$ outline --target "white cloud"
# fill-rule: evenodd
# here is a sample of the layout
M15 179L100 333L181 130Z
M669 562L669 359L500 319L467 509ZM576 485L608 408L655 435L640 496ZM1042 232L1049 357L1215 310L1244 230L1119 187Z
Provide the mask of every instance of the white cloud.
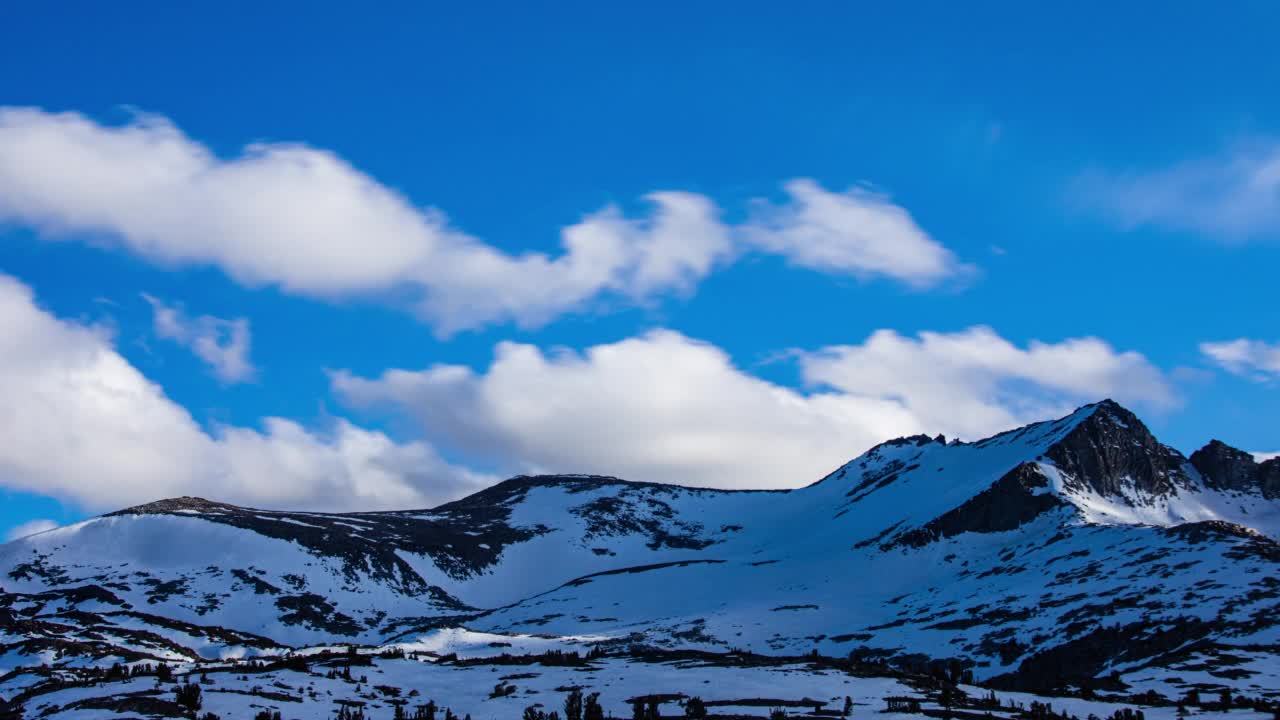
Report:
M0 408L0 481L6 488L52 495L97 511L184 493L257 506L347 510L430 506L463 495L497 479L447 462L435 448L444 447L478 458L503 471L599 472L637 479L722 487L795 487L812 481L877 441L914 432L983 435L1106 395L1160 409L1175 402L1165 378L1138 354L1117 352L1094 338L1016 348L986 328L908 339L883 330L861 344L794 354L813 389L799 392L745 373L719 348L664 330L578 352L502 342L485 372L445 364L416 372L392 370L373 380L334 373L334 391L355 406L390 405L419 419L424 440L402 444L339 419L320 432L281 418L265 418L257 428L224 426L207 431L115 351L105 330L60 319L36 306L28 287L0 274L0 395L7 400Z
M405 298L442 334L502 321L534 326L608 295L640 303L660 294L688 292L712 269L748 249L779 253L801 266L862 277L883 276L925 287L961 270L951 253L923 232L904 209L868 192L829 193L809 180L788 183L789 202L780 206L762 203L744 226L725 225L712 201L690 192L656 192L646 196L652 210L641 218L628 218L615 208L605 208L561 230L561 254L509 254L455 229L440 210L419 207L331 153L297 144L257 143L235 158L221 159L163 118L143 115L122 126L104 126L76 113L55 114L28 108L0 108L0 220L36 226L45 238L92 237L101 244L119 246L161 265L213 265L249 286L274 285L294 294L323 298L382 295Z
M482 375L460 366L438 366L418 372L392 370L373 381L335 373L333 386L340 395L359 406L393 402L415 414L424 425L428 437L489 455L512 470L611 474L631 479L720 487L793 487L810 482L883 435L905 434L918 429L911 416L887 401L822 394L806 395L758 379L737 370L722 350L669 331L657 331L609 345L594 346L581 354L561 350L549 355L530 345L501 343L487 372Z
M1280 233L1280 140L1254 140L1240 143L1218 156L1200 159L1149 172L1114 173L1092 172L1080 178L1079 189L1083 200L1099 208L1123 227L1151 226L1202 233L1229 239L1244 239Z
M428 506L483 485L493 479L449 464L425 443L396 444L387 437L340 420L318 433L281 418L265 418L260 429L222 426L209 433L115 351L104 330L59 319L37 307L29 289L9 276L0 277L0 395L6 399L0 408L0 483L9 488L54 496L97 511L186 493L259 506L347 510Z
M121 127L102 126L76 113L53 114L34 109L11 108L0 111L0 209L12 220L35 224L53 233L97 231L149 260L172 264L216 264L247 285L273 283L296 293L325 294L367 290L405 279L404 270L418 265L448 235L441 218L409 206L401 197L358 172L332 154L289 143L250 145L242 156L223 162L163 118L144 115Z
M193 318L187 317L180 306L167 304L157 298L144 294L144 298L152 306L155 332L159 337L171 340L190 349L195 355L209 366L215 377L227 383L245 382L253 378L256 370L249 359L250 343L250 330L248 320L243 318L229 320L205 315Z
M419 371L391 370L372 380L335 372L333 389L349 403L364 408L388 406L416 417L430 441L488 455L510 471L589 472L696 486L774 488L799 486L813 481L880 440L920 432L978 437L1107 396L1162 408L1175 401L1162 374L1136 353L1116 353L1099 340L1082 339L1018 349L983 327L951 335L927 334L917 342L882 330L860 345L799 354L806 378L823 388L802 393L742 372L720 348L663 330L580 352L561 350L548 353L526 344L502 343L485 373L443 364Z
M18 525L10 529L5 536L5 542L11 541L57 528L59 524L53 520L45 519L34 519Z
M1202 353L1216 364L1231 373L1259 381L1280 377L1280 344L1269 344L1261 341L1242 338L1230 341L1201 343L1199 347Z
M1280 452L1255 452L1250 454L1252 454L1257 462L1261 463L1273 459L1280 457Z
M509 318L526 327L538 327L564 312L579 308L606 292L641 303L664 292L689 292L715 265L731 256L732 246L728 229L718 221L718 209L703 196L679 192L660 192L647 195L653 214L643 219L627 219L617 208L606 208L561 231L563 254L555 260L539 253L512 257L472 239L435 255L430 271L415 278L426 289L418 311L444 334Z
M842 194L828 192L810 180L794 180L784 186L791 200L781 207L758 201L754 217L742 230L748 243L787 258L791 263L803 267L864 277L883 275L920 287L929 286L965 270L950 251L929 237L916 223L907 211L891 202L885 196L855 188Z
M912 412L924 426L967 438L976 438L1033 420L1062 414L1083 402L1108 397L1158 412L1173 407L1178 401L1166 377L1137 352L1118 352L1100 338L1073 338L1055 344L1032 341L1024 348L1017 347L989 328L980 326L954 333L921 332L917 338L905 337L891 330L878 330L860 345L830 347L802 357L803 375L808 382L854 394L895 398Z

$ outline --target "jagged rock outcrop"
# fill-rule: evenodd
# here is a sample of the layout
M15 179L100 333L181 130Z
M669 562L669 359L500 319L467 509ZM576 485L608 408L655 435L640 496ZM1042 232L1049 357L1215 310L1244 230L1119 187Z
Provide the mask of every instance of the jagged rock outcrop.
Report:
M1190 462L1201 474L1207 487L1221 490L1251 493L1258 493L1269 499L1280 498L1280 458L1275 458L1259 464L1252 454L1233 447L1215 439L1191 455Z
M1068 502L1047 490L1049 483L1040 467L1034 463L1024 463L1019 465L986 490L952 510L917 529L902 535L897 541L902 544L919 547L940 538L948 538L968 532L991 533L1013 530L1052 510L1071 507Z
M1253 455L1230 446L1218 440L1214 439L1190 456L1190 462L1203 476L1206 486L1217 489L1247 492L1255 490L1258 486L1258 467Z
M1097 404L1092 413L1045 453L1065 475L1070 486L1080 490L1091 490L1104 497L1121 497L1156 498L1173 494L1180 488L1190 488L1193 482L1185 469L1185 458L1175 450L1160 443L1134 414L1110 399Z
M1280 456L1266 461L1260 464L1258 470L1258 483L1264 497L1270 499L1280 499Z

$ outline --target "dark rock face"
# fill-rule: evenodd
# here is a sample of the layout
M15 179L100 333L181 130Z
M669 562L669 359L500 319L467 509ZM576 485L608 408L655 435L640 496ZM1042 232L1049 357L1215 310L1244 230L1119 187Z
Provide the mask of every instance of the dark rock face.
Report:
M1194 483L1184 468L1186 460L1179 452L1158 442L1150 432L1135 415L1112 401L1107 400L1096 405L1093 412L1062 439L1053 445L1046 454L1065 473L1068 487L1081 490L1090 490L1107 497L1161 497L1173 494L1180 488L1190 488Z
M967 532L989 533L1013 530L1045 513L1069 505L1052 493L1036 492L1048 486L1046 479L1034 463L1023 463L1012 470L986 490L954 509L923 526L900 537L897 543L917 547L941 538L951 537Z
M1250 491L1257 486L1258 466L1251 454L1237 449L1215 439L1191 455L1190 462L1202 475L1207 487L1224 490Z
M1280 499L1280 456L1261 463L1258 468L1258 482L1264 497L1268 499Z
M208 500L199 497L183 496L181 497L163 499L105 514L109 516L185 513L189 512L200 513L224 513L241 511L244 509L237 506Z
M1253 455L1228 445L1218 440L1213 440L1205 446L1191 455L1190 461L1202 475L1206 486L1216 489L1242 492L1259 493L1269 499L1280 498L1280 457L1258 464Z

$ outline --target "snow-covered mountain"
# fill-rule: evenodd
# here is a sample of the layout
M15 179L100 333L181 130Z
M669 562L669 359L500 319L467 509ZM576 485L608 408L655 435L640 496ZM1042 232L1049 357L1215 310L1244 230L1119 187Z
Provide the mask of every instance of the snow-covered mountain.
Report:
M1187 458L1156 440L1136 416L1106 400L1063 417L970 443L918 436L880 444L809 487L791 491L716 491L585 476L518 477L433 510L339 514L263 511L189 498L160 500L0 546L0 620L4 636L0 693L10 696L35 681L26 666L82 667L161 660L190 663L285 654L297 648L346 644L474 651L468 637L503 646L518 639L539 638L604 647L849 657L897 668L948 659L994 687L1037 691L1121 687L1178 695L1192 687L1275 693L1280 681L1280 458L1263 463L1216 440Z

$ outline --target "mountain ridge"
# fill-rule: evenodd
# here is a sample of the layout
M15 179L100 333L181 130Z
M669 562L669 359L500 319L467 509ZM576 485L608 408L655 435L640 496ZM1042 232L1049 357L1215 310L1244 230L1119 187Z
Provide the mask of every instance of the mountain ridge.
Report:
M952 440L949 444L942 435L917 434L890 439L875 445L836 470L806 486L788 489L714 488L648 481L638 481L597 474L538 474L513 476L463 497L432 508L413 508L383 511L301 511L249 507L193 496L166 498L110 512L104 516L192 511L215 512L232 510L319 516L410 514L426 515L482 505L498 505L535 486L560 485L582 490L603 485L673 489L703 493L791 493L807 490L839 475L843 469L886 448L929 445L982 447L1042 425L1078 418L1071 430L1053 445L1048 455L1061 470L1098 482L1091 489L1106 494L1121 494L1120 477L1135 480L1140 491L1164 496L1195 482L1182 466L1190 464L1213 488L1248 491L1255 484L1265 488L1264 497L1280 497L1280 457L1258 463L1252 455L1214 438L1187 457L1170 446L1159 443L1137 416L1110 398L1082 406L1060 420L1035 423L974 441ZM1117 425L1126 430L1134 428L1144 451L1104 455L1082 445L1114 431ZM1277 484L1274 493L1264 481L1270 480L1274 471ZM1136 468L1140 473L1136 479L1126 472ZM1093 467L1081 467L1081 462L1090 462Z
M920 435L880 443L809 486L783 491L705 489L586 475L519 476L432 509L345 513L262 510L188 497L143 504L0 546L0 620L12 669L52 646L70 663L111 658L170 657L197 664L228 654L272 655L316 645L409 643L449 627L496 637L592 638L594 645L722 652L735 648L776 655L825 654L904 662L915 655L962 664L980 679L1020 688L1106 685L1114 673L1155 673L1146 685L1172 691L1195 664L1228 657L1249 659L1230 687L1276 684L1278 671L1254 668L1280 646L1280 622L1270 619L1280 597L1280 504L1267 495L1257 469L1220 442L1193 461L1159 442L1134 414L1110 400L972 443Z

